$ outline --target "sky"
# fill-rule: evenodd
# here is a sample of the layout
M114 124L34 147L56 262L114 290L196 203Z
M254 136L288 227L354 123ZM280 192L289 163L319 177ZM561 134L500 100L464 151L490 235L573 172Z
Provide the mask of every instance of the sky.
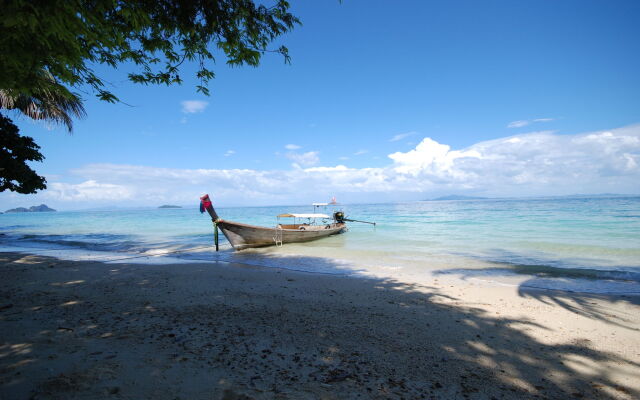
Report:
M337 197L341 202L366 203L421 200L450 194L499 197L610 193L640 194L640 5L639 1L429 1L327 0L295 2L291 10L304 23L272 45L286 44L293 60L287 66L278 54L266 54L259 67L229 68L221 57L213 67L216 74L209 98L195 92L195 66L189 64L180 74L186 82L180 86L140 86L127 82L128 65L115 69L95 67L123 103L109 104L84 93L87 118L74 122L74 134L8 113L22 133L35 139L46 159L31 166L48 180L48 189L33 195L0 192L0 210L43 203L59 209L197 204L199 195L206 192L221 206L305 204Z

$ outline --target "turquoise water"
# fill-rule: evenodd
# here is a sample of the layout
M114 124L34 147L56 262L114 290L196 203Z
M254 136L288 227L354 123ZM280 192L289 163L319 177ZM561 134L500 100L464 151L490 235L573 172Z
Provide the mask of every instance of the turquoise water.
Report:
M275 266L311 272L400 276L457 276L462 278L500 281L501 277L523 277L518 284L568 290L626 293L640 293L640 197L612 198L483 200L414 202L409 203L348 205L343 208L350 218L377 222L377 227L350 222L348 233L309 243L234 252L221 234L221 252L212 252L212 226L209 217L195 209L160 209L9 214L0 215L0 251L21 249L72 259L90 259L114 262L157 262L207 260L233 261L265 266ZM222 218L257 225L274 226L276 214L287 212L312 212L311 206L223 208L216 209Z

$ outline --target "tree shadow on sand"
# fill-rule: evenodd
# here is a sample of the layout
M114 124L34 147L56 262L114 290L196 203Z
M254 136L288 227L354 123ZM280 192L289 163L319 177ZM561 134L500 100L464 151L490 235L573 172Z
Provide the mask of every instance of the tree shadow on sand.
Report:
M628 279L623 275L619 277L614 274L607 275L603 270L603 276L595 277L592 270L576 268L556 268L545 265L517 265L495 262L496 267L476 268L460 268L435 271L433 275L457 275L463 280L474 278L486 280L498 280L502 277L524 276L528 278L518 283L518 294L522 297L536 300L548 305L556 305L576 314L592 319L601 321L628 329L640 331L639 327L632 324L629 319L619 313L615 313L602 303L612 304L621 303L640 306L640 282L634 279ZM614 294L605 293L610 289ZM597 283L597 291L593 286Z
M639 365L618 355L596 350L584 341L552 346L531 335L529 331L549 329L532 321L490 315L481 305L443 294L438 288L383 279L364 279L299 273L220 263L146 266L142 265L62 262L51 258L4 253L0 255L0 398L136 398L243 399L446 398L456 399L597 398L601 399L640 398L640 391L616 380L613 375L638 374ZM302 260L321 262L328 268L329 259ZM334 272L343 272L343 266L337 265ZM598 315L593 309L586 316Z

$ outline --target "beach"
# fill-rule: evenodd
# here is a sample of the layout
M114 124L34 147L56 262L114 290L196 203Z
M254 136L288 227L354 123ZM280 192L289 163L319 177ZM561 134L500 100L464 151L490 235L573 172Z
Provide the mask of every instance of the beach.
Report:
M543 290L514 285L491 284L444 275L415 280L340 276L224 262L156 265L63 260L37 255L6 252L0 254L0 399L273 399L413 398L472 399L574 398L595 399L631 399L640 397L640 308L637 296Z
M0 400L417 400L640 400L640 73L640 1L330 1L15 1L3 1L0 23Z

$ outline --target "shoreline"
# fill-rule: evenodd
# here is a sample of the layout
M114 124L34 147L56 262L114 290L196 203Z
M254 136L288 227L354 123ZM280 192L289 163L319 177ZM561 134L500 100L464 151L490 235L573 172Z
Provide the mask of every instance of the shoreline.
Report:
M640 307L636 297L480 285L471 281L454 282L441 276L421 283L387 279L319 274L232 263L146 264L73 261L16 253L0 253L0 397L15 398L221 398L230 399L307 398L311 399L352 398L582 398L627 399L640 397Z
M357 269L334 272L314 271L280 265L276 266L244 261L196 258L179 258L171 255L185 253L197 254L211 246L202 246L172 251L162 250L155 254L109 252L100 250L65 248L60 249L1 246L0 253L16 253L49 257L72 262L99 262L116 265L125 262L139 263L144 265L190 264L213 263L240 264L255 267L319 275L351 277L359 279L399 279L417 283L429 282L436 277L459 283L467 281L472 281L490 287L524 287L531 289L554 291L581 294L590 294L620 297L635 296L640 297L640 291L634 291L594 289L588 285L569 288L571 284L593 282L613 282L612 285L625 285L635 281L583 276L576 275L575 269L566 269L570 275L566 275L563 267L545 267L557 270L555 276L537 275L534 270L530 273L521 271L523 266L514 265L515 269L502 268L502 273L481 274L486 271L481 268L475 269L479 273L474 275L474 269L460 270L426 270L421 273L412 272L396 274L388 271ZM565 288L542 286L541 281L552 281L565 278ZM278 261L290 258L314 258L320 261L323 257L288 254L275 255L282 258ZM87 253L86 258L71 257L67 256L68 252ZM250 254L258 259L264 256L269 257L273 255L257 253ZM500 262L492 262L495 266L506 265ZM107 257L118 257L112 260ZM341 260L350 264L349 260ZM603 274L607 270L600 270Z

